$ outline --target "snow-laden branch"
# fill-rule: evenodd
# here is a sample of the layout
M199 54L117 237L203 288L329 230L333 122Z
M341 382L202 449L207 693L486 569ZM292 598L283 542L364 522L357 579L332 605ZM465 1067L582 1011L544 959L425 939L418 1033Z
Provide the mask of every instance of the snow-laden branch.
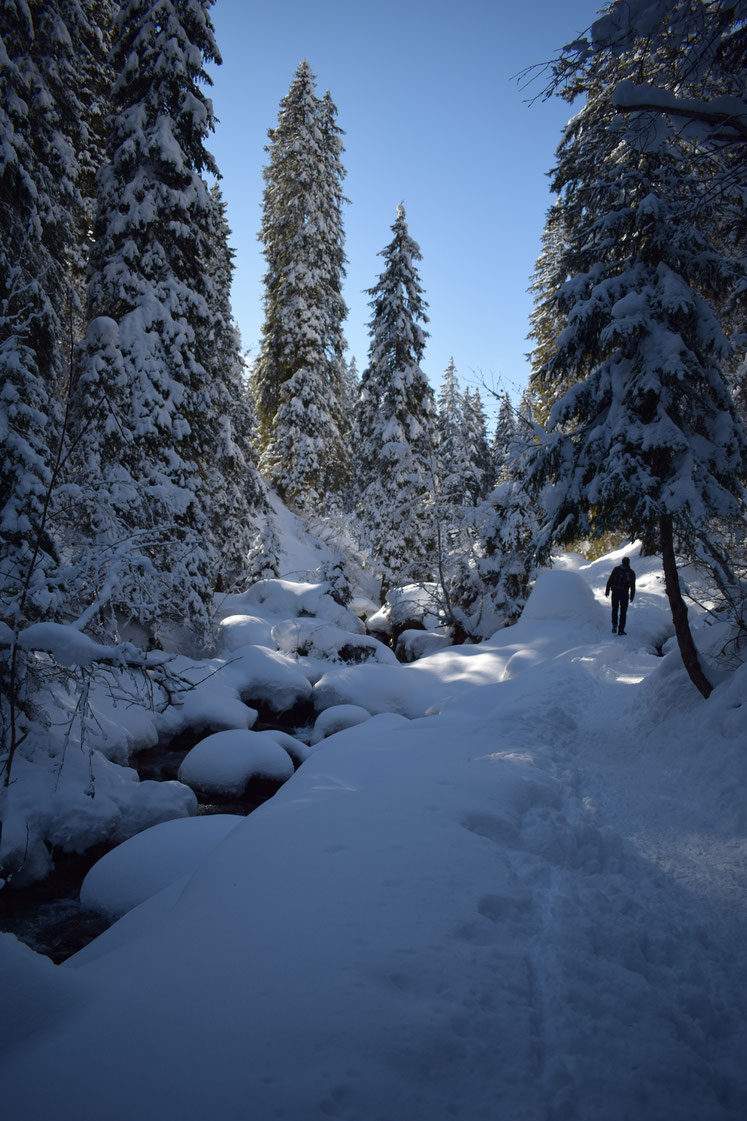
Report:
M614 106L624 112L651 111L684 118L705 124L711 127L725 127L733 131L739 140L747 140L747 104L741 99L731 96L721 96L708 100L679 97L670 91L646 84L638 85L626 79L616 87L612 100Z

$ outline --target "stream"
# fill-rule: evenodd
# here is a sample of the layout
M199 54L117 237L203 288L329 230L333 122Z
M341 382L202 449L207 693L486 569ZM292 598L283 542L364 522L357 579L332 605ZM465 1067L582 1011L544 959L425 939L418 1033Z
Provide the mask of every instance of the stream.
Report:
M91 867L115 846L104 842L78 854L52 850L54 868L46 879L25 887L0 891L0 932L12 933L32 949L59 964L86 946L111 925L113 920L81 906L79 896L81 884ZM188 751L212 732L223 730L201 727L186 730L164 742L132 754L128 764L136 770L141 780L166 781L176 779L180 765ZM240 796L219 798L197 791L198 815L226 814L247 815L274 795L283 783L271 779L254 778ZM296 735L298 727L290 722L295 713L280 715L262 714L253 729L258 731L273 729Z

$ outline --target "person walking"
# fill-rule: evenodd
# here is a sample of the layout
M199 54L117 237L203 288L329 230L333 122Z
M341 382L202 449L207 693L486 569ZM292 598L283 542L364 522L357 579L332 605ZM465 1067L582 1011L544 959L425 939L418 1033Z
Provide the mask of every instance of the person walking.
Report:
M630 565L629 557L623 557L621 564L613 569L607 582L604 596L609 597L611 592L611 610L612 634L626 635L625 627L627 614L628 603L633 601L635 594L635 574Z

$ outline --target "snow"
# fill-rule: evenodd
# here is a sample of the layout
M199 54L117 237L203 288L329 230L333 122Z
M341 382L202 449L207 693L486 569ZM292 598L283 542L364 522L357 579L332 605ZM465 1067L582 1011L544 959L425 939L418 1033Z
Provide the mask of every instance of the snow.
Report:
M271 628L265 620L249 615L231 615L221 620L219 641L220 649L227 654L246 645L260 645L274 648L270 633Z
M302 671L280 653L262 646L244 646L235 651L221 669L221 675L224 683L254 700L261 700L277 712L282 712L293 707L297 702L309 699L311 692L309 681Z
M256 582L243 596L232 597L234 601L242 602L256 609L261 608L263 617L285 618L306 615L327 621L353 633L363 633L365 628L360 620L350 611L336 602L329 593L327 584L298 583L281 579L269 579Z
M311 736L311 743L315 745L332 735L347 728L363 723L371 717L371 712L359 705L341 705L331 707L320 713L314 725Z
M571 571L549 571L539 575L529 597L521 617L522 624L555 619L572 620L580 626L588 625L595 626L601 625L600 611L591 589L580 575Z
M201 860L243 820L239 815L217 814L165 822L151 827L125 841L94 864L84 879L80 893L81 903L87 908L118 918L196 868Z
M396 647L397 657L406 662L411 662L451 645L451 639L446 635L433 632L414 629L409 629L402 632L398 637Z
M315 728L326 733L274 797L196 854L201 818L158 825L109 853L112 875L93 869L120 906L143 899L88 948L58 968L6 936L0 938L3 1116L8 1121L55 1121L59 1116L116 1121L146 1118L302 1121L548 1121L741 1121L747 1109L746 783L747 779L747 666L725 671L708 702L688 682L676 649L657 655L671 631L658 561L629 546L592 563L567 554L539 578L522 618L481 644L445 649L408 665L329 666L312 689L302 666L265 647L241 646L214 678L238 688L268 664L300 677L319 711ZM638 582L625 639L609 635L605 580L624 554L630 557ZM250 614L289 619L288 602L313 595L326 611L322 593L295 592L279 584ZM281 733L241 730L220 734L278 746ZM717 644L718 634L699 629L702 647Z
M116 657L113 647L104 647L72 626L51 622L41 622L32 624L21 631L18 637L18 647L27 650L42 650L52 653L58 664L65 666L80 665L85 666L98 659L103 661L110 651Z
M179 769L178 779L195 789L205 792L239 795L244 791L251 778L260 777L283 781L291 776L294 769L290 756L277 741L262 736L250 730L234 730L215 733L202 740L187 753Z
M292 655L299 654L332 662L364 662L375 661L383 664L398 665L397 658L390 648L372 636L354 634L330 623L322 623L315 619L292 619L273 625L271 633L273 642L281 652Z

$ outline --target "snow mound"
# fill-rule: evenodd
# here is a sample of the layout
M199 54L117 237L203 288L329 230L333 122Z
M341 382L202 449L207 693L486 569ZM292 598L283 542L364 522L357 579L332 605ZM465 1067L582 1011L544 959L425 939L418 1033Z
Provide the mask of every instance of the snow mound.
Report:
M313 753L313 749L307 744L295 737L279 729L266 729L254 734L257 736L272 740L283 748L298 766L302 763Z
M185 756L178 773L179 780L194 788L204 792L240 795L252 778L261 777L284 781L293 773L294 767L290 756L276 740L248 730L231 730L212 734L201 741Z
M452 645L449 636L433 632L414 629L410 629L402 632L397 640L396 649L397 658L402 661L412 662L431 655Z
M269 579L256 582L242 597L234 597L234 602L240 601L247 606L262 608L261 615L282 618L301 616L312 616L334 624L353 633L363 633L365 628L361 620L349 610L337 603L329 593L329 584L297 583L281 579Z
M304 618L284 621L272 627L272 639L280 651L286 654L315 658L340 663L378 662L382 664L397 664L397 659L391 649L372 636L352 633L333 624Z
M230 661L226 663L221 675L224 682L249 699L263 703L276 712L282 712L292 708L296 703L309 699L311 695L311 686L305 675L284 656L278 652L261 646L246 646L235 651Z
M243 816L226 814L190 818L165 822L147 829L124 842L96 862L85 877L80 892L81 903L87 908L114 918L123 915L179 878L193 871L204 857L243 820Z
M366 709L373 715L383 713L396 713L409 718L421 717L435 704L442 692L442 683L434 676L416 675L413 668L402 666L386 666L375 664L333 669L324 674L314 687L314 703L317 710L321 711L337 705L356 705Z
M535 622L549 620L574 620L581 624L601 625L604 621L603 612L588 584L580 574L567 570L542 572L538 577L522 613L520 622Z
M186 784L172 780L165 781L143 780L128 789L128 799L121 807L121 816L112 835L113 840L120 842L148 828L173 819L182 819L194 816L197 812L197 800L195 794Z
M172 736L188 728L246 729L252 727L258 716L257 711L247 706L240 698L243 682L241 674L231 674L230 669L233 663L215 659L199 662L179 656L171 662L174 671L184 682L193 684L175 695L174 702L159 719L159 731L162 736Z
M366 709L358 705L345 704L331 707L322 712L316 720L311 737L312 745L316 744L328 737L340 731L360 724L370 719L371 713Z
M0 933L0 992L4 1009L12 1009L12 1015L0 1015L0 1054L8 1052L12 1045L38 1030L47 1030L56 1026L57 1022L69 1016L75 1006L80 1003L87 986L81 986L80 979L66 974L46 957L36 953L10 934Z
M271 627L267 621L256 616L236 614L226 617L219 623L219 647L223 652L230 653L245 646L252 645L264 646L272 648Z

